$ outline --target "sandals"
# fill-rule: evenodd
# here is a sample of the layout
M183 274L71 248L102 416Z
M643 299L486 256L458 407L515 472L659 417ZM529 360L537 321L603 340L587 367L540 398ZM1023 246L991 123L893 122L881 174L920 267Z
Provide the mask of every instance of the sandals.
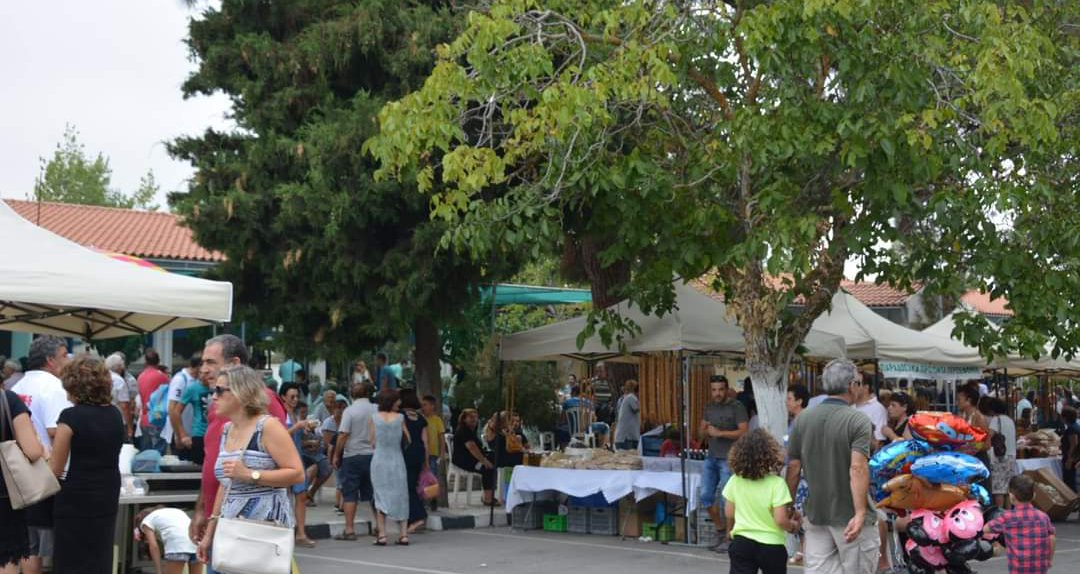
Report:
M358 540L357 534L354 532L343 532L332 537L338 541L354 541Z
M318 545L315 541L305 537L306 538L295 538L295 545L300 547L307 548L314 548Z
M401 536L395 543L395 545L402 546L409 546L409 537L407 536Z
M422 520L418 520L408 526L407 530L408 534L413 534L417 532L422 529L424 529L426 525L426 521Z
M383 546L383 547L387 546L387 539L385 536L379 535L373 545L376 546Z

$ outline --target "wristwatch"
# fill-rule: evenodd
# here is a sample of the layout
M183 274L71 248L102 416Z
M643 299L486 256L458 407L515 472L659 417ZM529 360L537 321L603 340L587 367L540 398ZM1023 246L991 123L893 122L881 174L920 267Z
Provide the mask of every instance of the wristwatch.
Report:
M253 483L257 483L261 477L261 472L257 470L251 473L251 478Z

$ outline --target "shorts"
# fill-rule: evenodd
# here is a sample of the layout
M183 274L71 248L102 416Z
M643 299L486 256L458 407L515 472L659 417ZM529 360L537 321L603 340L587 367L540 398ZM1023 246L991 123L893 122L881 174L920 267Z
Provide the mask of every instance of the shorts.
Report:
M344 503L355 503L359 501L369 501L373 499L373 488L371 480L371 466L373 455L355 455L343 458L341 469L341 482L342 498Z
M609 434L610 428L608 424L603 422L595 422L590 425L590 429L593 435L600 436L605 436Z
M204 462L205 458L205 453L204 436L192 436L192 445L189 454L192 462L201 466Z
M719 502L722 508L724 504L724 498L717 492L721 492L732 475L731 469L726 459L710 457L705 459L701 482L700 501L700 507L708 508Z
M29 526L28 531L30 546L30 552L31 556L49 557L53 556L54 542L53 528L45 528Z
M320 452L314 455L302 454L301 457L305 471L312 466L317 466L317 478L321 480L329 477L331 473L331 466L328 458L324 453Z
M192 553L166 553L163 558L166 561L173 562L194 563L198 560L196 554Z

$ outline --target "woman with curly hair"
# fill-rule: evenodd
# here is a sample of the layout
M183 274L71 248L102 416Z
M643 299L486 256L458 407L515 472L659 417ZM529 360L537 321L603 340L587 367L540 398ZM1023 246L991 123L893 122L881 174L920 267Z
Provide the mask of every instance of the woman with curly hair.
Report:
M112 571L113 543L120 487L119 455L126 433L121 413L112 403L112 378L102 359L82 354L67 364L61 374L61 380L73 406L62 411L59 416L50 464L54 473L63 479L61 491L56 495L54 507L55 528L54 571L58 574L84 573L91 574L105 574Z
M760 428L749 432L736 441L729 452L728 461L733 474L722 492L731 542L729 548L730 574L756 574L759 570L766 574L786 574L787 560L785 532L798 532L801 519L791 506L792 500L787 484L776 474L785 463L780 446L766 430Z

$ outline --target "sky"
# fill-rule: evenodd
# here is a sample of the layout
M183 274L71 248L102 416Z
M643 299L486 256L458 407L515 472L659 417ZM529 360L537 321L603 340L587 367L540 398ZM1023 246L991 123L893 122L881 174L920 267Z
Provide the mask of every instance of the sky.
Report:
M80 130L80 140L89 154L103 153L110 161L113 188L129 193L135 190L146 171L152 169L161 188L157 202L165 208L165 193L184 189L193 171L189 164L171 159L163 143L184 134L199 134L208 127L227 128L228 99L220 95L184 100L179 87L195 68L184 42L190 17L198 15L181 0L35 0L0 2L0 53L5 55L0 71L0 197L23 199L30 195L41 165L39 157L50 158L68 123Z

